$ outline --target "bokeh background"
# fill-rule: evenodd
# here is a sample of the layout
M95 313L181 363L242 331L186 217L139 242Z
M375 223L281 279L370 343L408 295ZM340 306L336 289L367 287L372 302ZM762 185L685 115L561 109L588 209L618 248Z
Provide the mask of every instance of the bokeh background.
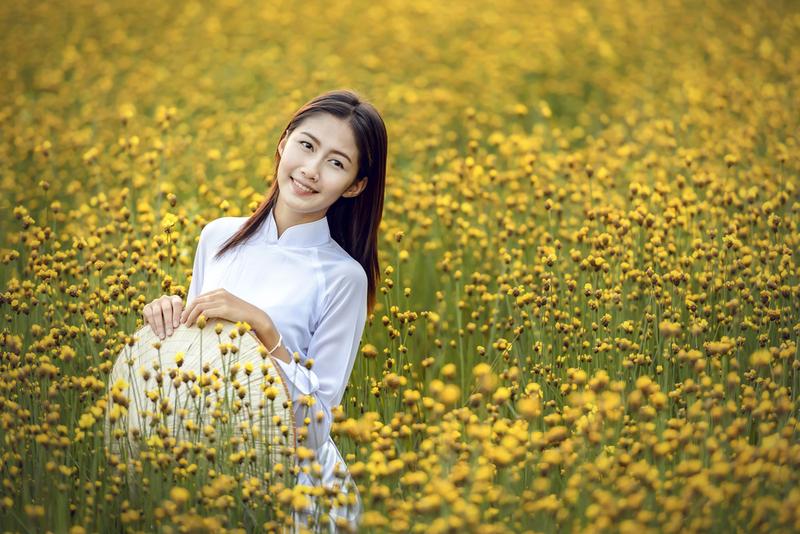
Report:
M0 312L0 523L10 531L275 530L309 500L334 501L279 478L244 476L235 458L165 440L131 468L104 449L101 437L111 362L140 323L142 306L162 293L186 294L199 230L216 217L249 215L271 183L277 137L296 107L325 90L347 87L358 91L382 112L389 134L389 164L381 246L382 288L333 432L365 501L361 527L366 532L793 531L800 529L798 414L800 308L798 274L798 112L800 105L800 11L796 2L662 1L331 2L124 1L4 2L0 8ZM137 493L128 482L131 472L148 490Z

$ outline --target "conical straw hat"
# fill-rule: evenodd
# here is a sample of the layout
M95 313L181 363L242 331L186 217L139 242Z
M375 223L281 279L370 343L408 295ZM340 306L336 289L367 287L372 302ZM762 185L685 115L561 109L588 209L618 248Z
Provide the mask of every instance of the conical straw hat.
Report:
M258 477L279 462L290 466L296 443L295 423L285 377L253 333L240 324L211 318L203 328L181 325L167 338L161 341L148 324L136 332L117 357L110 376L105 432L106 442L111 452L126 458L136 457L141 449L156 444L202 443L217 450L223 459L232 454L245 454L242 464Z

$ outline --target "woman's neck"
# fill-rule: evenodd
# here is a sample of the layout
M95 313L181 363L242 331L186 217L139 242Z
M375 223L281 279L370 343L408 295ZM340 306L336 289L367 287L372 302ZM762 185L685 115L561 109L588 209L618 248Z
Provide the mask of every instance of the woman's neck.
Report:
M273 208L273 214L276 224L277 237L280 238L284 231L289 228L296 225L310 223L322 219L326 214L326 210L314 213L298 213L287 208L282 204L276 202Z

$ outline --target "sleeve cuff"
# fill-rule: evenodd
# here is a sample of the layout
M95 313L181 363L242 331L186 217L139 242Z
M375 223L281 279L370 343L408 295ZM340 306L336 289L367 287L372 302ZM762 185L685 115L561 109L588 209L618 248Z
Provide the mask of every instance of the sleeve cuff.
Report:
M319 381L317 376L308 369L296 363L293 358L289 364L278 358L273 358L273 361L277 363L281 368L288 383L294 389L300 392L300 394L307 395L314 393L319 389Z

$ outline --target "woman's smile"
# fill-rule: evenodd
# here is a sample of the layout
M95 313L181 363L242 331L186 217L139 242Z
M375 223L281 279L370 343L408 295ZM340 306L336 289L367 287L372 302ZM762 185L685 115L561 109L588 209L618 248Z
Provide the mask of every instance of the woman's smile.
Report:
M317 192L307 187L300 183L290 176L291 182L292 182L294 191L299 195L304 196L309 196L317 193Z

